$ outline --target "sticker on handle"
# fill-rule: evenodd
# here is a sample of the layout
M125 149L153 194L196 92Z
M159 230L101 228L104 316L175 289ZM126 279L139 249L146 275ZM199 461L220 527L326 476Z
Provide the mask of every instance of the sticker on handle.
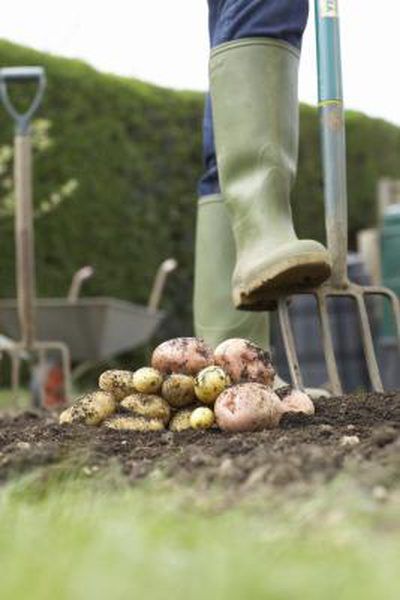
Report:
M321 18L338 18L338 0L320 0L320 14Z

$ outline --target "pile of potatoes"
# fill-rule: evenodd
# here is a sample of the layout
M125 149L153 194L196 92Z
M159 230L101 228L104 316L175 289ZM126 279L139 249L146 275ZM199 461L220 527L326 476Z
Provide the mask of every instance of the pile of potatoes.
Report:
M255 431L277 427L284 412L301 412L314 415L314 405L305 393L287 387L278 394L273 390L275 372L269 354L247 340L237 338L226 340L217 347L215 351L200 338L175 338L160 344L153 352L150 367L144 367L134 371L108 370L99 377L99 390L81 397L60 415L60 424L82 423L116 430L149 431L162 431L168 428L173 431L182 431L188 429L207 429L218 426L222 431L235 432Z

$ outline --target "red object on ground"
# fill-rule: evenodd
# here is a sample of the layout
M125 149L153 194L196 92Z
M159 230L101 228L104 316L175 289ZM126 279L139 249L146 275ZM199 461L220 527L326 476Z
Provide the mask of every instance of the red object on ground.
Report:
M45 375L44 388L44 408L53 408L65 404L64 379L62 368L58 365L52 365L47 371Z

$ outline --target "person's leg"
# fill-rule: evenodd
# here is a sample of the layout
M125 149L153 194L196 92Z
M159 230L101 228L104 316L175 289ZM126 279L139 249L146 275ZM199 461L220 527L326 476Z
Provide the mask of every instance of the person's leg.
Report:
M270 346L269 331L269 318L267 314L259 314L235 310L232 299L232 276L236 261L235 241L233 237L231 220L220 189L212 116L211 98L209 93L206 98L203 123L203 142L204 174L199 183L198 190L199 198L197 220L195 265L194 306L194 332L215 347L220 342L231 337L245 337L266 349ZM280 35L298 47L301 43L301 38L307 18L308 6L306 1L299 4L291 0L289 9L282 0L256 1L208 0L209 8L209 26L210 46L242 37L255 36ZM286 28L282 28L282 14L289 14Z
M267 314L241 311L237 311L233 305L231 283L236 257L235 247L230 218L220 191L213 131L210 97L207 95L203 123L203 151L205 172L199 183L198 189L199 197L197 217L195 259L194 298L193 306L195 334L214 347L224 340L236 337L248 339L260 346L266 351L269 347L269 320Z
M209 32L211 48L227 42L247 38L259 37L264 38L273 38L285 41L297 48L301 48L302 39L308 18L309 5L308 0L208 0L209 12Z
M300 49L308 17L308 0L208 0L209 12L209 35L211 48L222 43L243 38L256 37L270 37L284 40ZM212 116L211 95L207 94L205 102L203 125L203 155L205 172L199 183L198 192L200 197L221 192L220 188L217 164Z
M327 251L319 244L311 240L299 240L294 232L290 204L290 194L296 172L298 143L298 114L297 83L299 51L307 19L308 5L306 0L210 0L210 40L213 48L210 63L210 83L219 180L223 196L231 216L237 254L232 284L234 303L237 308L252 310L271 309L280 295L294 292L320 283L329 276L330 266Z

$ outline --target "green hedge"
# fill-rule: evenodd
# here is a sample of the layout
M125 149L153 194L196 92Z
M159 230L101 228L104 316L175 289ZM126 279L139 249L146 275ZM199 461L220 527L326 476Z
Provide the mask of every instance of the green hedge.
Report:
M51 136L55 142L53 148L35 164L36 197L42 197L68 178L77 178L79 187L73 199L67 200L57 211L38 220L36 224L36 239L39 294L43 296L65 295L72 273L82 264L93 264L97 274L84 289L88 295L109 295L142 303L147 301L154 273L161 260L174 255L179 261L179 271L170 278L163 305L170 311L169 334L188 334L191 330L191 301L196 182L201 172L201 124L203 99L201 94L167 90L134 80L99 73L82 62L59 58L0 41L0 66L41 64L47 69L48 87L40 116L52 120ZM397 176L400 172L400 130L393 125L350 112L347 117L351 232L352 238L358 229L373 224L376 180L381 176ZM294 195L294 209L300 234L323 239L322 181L321 177L316 110L303 105L301 112L301 137L299 175ZM14 295L14 266L12 222L2 220L0 224L0 296ZM6 114L0 111L0 144L9 142L12 131Z

